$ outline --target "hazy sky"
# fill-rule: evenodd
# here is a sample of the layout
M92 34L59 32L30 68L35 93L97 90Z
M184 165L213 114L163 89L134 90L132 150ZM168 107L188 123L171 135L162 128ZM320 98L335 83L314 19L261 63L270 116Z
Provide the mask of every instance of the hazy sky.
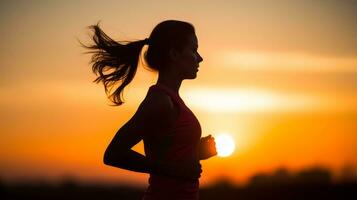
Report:
M66 175L89 179L95 179L107 181L122 180L145 183L147 176L109 167L102 165L102 156L106 146L117 130L129 119L144 96L149 86L156 82L156 74L140 68L135 79L125 92L127 103L120 107L110 107L102 86L92 83L95 77L89 64L90 55L82 54L85 50L78 45L77 38L86 43L90 42L87 26L94 24L101 20L101 26L107 34L117 40L146 38L157 23L167 19L177 19L191 22L195 27L199 42L199 51L204 59L196 80L184 81L180 93L185 102L190 106L200 120L204 135L220 132L227 132L235 137L237 146L236 154L228 158L215 158L203 162L205 173L202 179L204 183L226 176L237 182L244 181L254 173L283 166L293 170L314 165L321 165L337 169L346 164L357 165L357 122L357 1L306 0L218 1L63 1L8 1L0 1L0 31L1 35L0 58L0 144L2 148L0 155L0 176L9 181L24 177L32 178L41 177L57 178ZM225 165L227 174L217 173Z

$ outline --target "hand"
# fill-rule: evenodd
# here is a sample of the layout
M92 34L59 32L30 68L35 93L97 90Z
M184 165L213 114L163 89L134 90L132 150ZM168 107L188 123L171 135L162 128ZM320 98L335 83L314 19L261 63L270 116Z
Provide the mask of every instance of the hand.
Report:
M210 135L205 137L204 137L200 139L199 148L199 158L200 160L204 160L216 155L217 155L217 153L214 139L215 138Z

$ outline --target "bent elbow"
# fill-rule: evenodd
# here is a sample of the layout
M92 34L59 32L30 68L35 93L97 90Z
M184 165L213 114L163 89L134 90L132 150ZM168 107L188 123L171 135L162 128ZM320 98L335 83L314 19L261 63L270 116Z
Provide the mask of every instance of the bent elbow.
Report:
M103 162L105 165L109 165L110 166L112 162L112 157L111 153L107 150L106 150L103 157Z
M105 165L114 166L114 164L117 165L122 162L125 158L125 153L124 153L120 151L118 153L118 150L114 151L110 149L107 149L104 154L103 158L103 162Z

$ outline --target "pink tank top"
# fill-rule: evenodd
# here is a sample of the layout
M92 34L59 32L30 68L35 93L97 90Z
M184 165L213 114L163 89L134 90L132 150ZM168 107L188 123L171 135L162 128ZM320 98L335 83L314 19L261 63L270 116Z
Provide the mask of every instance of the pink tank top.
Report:
M166 133L161 133L172 137L172 142L168 147L168 151L166 155L165 160L176 162L185 161L195 161L199 162L198 153L198 146L201 136L201 127L198 120L190 109L185 104L178 94L167 87L163 85L156 84L150 87L149 92L152 90L159 90L164 92L171 97L172 101L179 109L179 114L171 129ZM185 199L189 200L198 199L199 185L199 179L190 181L172 178L171 177L161 176L150 174L149 181L149 185L144 195L143 199L147 200L152 199ZM148 158L153 158L157 156L154 151L153 151L145 145L145 136L144 139L145 153Z

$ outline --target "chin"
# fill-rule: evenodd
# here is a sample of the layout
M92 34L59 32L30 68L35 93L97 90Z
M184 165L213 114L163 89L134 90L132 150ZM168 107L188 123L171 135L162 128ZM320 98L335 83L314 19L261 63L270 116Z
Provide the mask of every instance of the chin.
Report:
M197 75L195 74L196 75L192 75L185 78L186 79L196 79Z
M192 72L194 73L190 72L192 73L187 73L184 77L184 79L196 79L197 75L197 72Z

